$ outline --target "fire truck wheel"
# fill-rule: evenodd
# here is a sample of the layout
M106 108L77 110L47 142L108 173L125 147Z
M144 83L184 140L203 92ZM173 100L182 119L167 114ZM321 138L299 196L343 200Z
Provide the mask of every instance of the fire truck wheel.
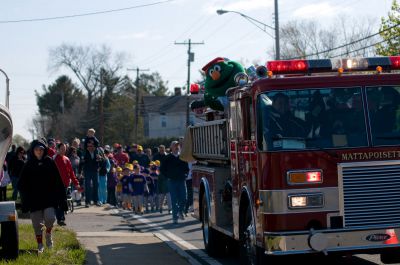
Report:
M250 206L248 206L244 217L241 223L240 228L239 234L240 240L239 245L240 243L240 264L252 265L265 264L266 260L266 257L263 250L256 245L256 235L255 224L251 210Z
M2 253L5 259L14 259L18 257L19 249L18 225L16 221L7 221L9 222L5 222L1 223L1 239Z
M400 263L400 253L399 255L400 248L396 248L396 250L389 252L385 253L381 253L380 258L382 263L387 264L391 264Z
M202 223L203 239L205 248L207 252L210 256L220 256L225 252L224 249L225 245L222 234L210 226L209 213L208 207L205 196L203 196L202 201Z

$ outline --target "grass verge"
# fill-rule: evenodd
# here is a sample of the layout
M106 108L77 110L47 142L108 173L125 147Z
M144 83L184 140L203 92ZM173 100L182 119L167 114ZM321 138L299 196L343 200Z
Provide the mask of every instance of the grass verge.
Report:
M78 241L74 232L65 228L56 226L53 230L53 237L54 245L53 249L49 250L46 247L44 252L38 255L37 250L37 245L32 226L31 224L19 224L19 244L20 253L18 259L8 261L0 260L0 264L15 265L43 265L47 264L56 265L65 265L69 264L78 265L84 264L85 260L85 251Z

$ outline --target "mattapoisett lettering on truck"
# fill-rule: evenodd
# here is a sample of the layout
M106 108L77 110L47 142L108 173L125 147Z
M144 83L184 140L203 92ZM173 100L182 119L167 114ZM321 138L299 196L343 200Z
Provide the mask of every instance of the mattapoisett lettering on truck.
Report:
M192 141L192 155L198 162L193 168L193 181L195 216L202 221L205 249L213 256L233 244L240 244L241 264L257 264L262 260L285 255L323 253L327 255L334 253L348 255L360 253L381 253L381 260L386 263L400 262L399 240L400 232L400 105L400 56L354 59L274 61L267 63L268 77L227 90L229 109L225 110L225 119L207 121L189 128Z

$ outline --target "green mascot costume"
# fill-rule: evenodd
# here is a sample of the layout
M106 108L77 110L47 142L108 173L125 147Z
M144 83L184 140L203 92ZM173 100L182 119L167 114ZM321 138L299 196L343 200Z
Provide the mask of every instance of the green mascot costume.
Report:
M236 62L222 57L218 57L213 60L203 67L202 69L205 73L206 76L204 88L205 87L204 101L205 105L215 110L224 111L224 106L227 106L227 99L225 93L229 88L237 86L234 79L235 75L239 73L245 73L244 69L242 65Z

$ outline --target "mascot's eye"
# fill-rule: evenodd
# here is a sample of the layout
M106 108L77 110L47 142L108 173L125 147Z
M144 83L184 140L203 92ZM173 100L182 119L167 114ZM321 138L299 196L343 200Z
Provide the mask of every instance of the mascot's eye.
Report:
M214 69L210 69L209 72L209 76L213 77L212 76L214 72Z
M221 70L221 66L217 65L216 65L211 69L209 70L209 74L212 78L212 76L215 71L220 72Z
M214 70L220 72L221 70L221 66L219 65L215 65L214 68Z

